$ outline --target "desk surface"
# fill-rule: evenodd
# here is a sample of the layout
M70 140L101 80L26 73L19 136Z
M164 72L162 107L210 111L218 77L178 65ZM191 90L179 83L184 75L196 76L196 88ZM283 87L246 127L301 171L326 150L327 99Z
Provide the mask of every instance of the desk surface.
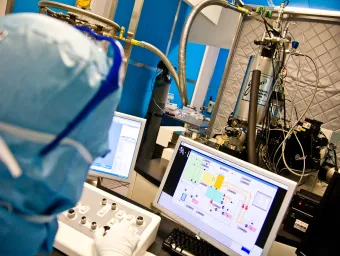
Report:
M181 116L175 116L169 115L167 114L168 117L184 123L187 124L191 124L189 125L196 126L198 128L208 128L209 122L201 120L195 119L194 117L188 116L183 117Z
M174 228L178 228L185 229L184 227L178 224L167 218L162 216L162 218L158 232L155 241L148 250L149 252L159 256L170 256L170 254L162 249L162 244L163 242ZM275 242L268 256L291 256L295 255L295 248L282 244ZM111 190L103 186L99 183L97 187L105 191L125 200L146 210L151 211L151 210ZM64 256L66 255L55 249L49 256Z

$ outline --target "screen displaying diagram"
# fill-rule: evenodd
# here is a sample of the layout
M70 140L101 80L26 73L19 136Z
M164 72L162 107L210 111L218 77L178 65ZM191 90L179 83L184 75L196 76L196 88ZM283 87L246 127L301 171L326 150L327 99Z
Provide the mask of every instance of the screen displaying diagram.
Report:
M202 154L193 150L188 155L184 169L172 199L172 203L193 216L229 238L239 244L250 250L253 248L265 221L278 188L267 182Z

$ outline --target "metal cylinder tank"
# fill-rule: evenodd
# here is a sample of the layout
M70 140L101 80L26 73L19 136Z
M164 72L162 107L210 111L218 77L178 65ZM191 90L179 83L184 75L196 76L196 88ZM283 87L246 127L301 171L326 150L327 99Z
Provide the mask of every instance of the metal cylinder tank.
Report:
M159 62L162 64L158 64L158 68L161 68L163 71L156 78L149 106L148 111L146 116L147 122L145 129L144 136L139 155L139 158L142 158L148 160L152 159L153 154L158 134L159 128L161 124L162 118L166 104L171 81L168 70L162 62Z
M266 113L271 93L273 81L273 67L272 58L262 56L259 53L256 57L252 56L250 57L247 69L243 81L239 95L234 110L233 114L233 118L237 119L243 122L248 122L248 117L249 109L252 74L253 70L260 70L261 72L260 84L258 100L257 113L257 124L262 124L264 118Z

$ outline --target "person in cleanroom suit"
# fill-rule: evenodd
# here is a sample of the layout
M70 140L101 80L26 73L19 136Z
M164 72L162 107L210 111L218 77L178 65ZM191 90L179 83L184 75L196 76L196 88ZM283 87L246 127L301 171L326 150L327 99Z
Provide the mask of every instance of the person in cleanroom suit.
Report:
M122 46L112 39L98 37L94 39L108 40L113 49L114 55L113 61L109 61L104 51L82 31L58 20L39 14L16 14L0 17L0 255L35 255L39 253L50 253L58 227L56 215L74 206L80 198L90 164L96 157L105 155L108 151L108 131L121 94ZM110 230L104 237L100 232L96 234L95 247L98 254L103 256L118 255L131 255L139 240L125 222Z

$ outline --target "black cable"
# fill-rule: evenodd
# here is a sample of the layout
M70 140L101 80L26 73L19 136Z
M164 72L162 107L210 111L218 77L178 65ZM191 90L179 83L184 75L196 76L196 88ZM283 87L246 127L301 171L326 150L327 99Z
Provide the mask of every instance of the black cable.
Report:
M338 172L337 156L337 155L335 147L333 150L334 157L335 171Z
M128 186L126 185L121 185L114 187L110 187L111 190L118 189L116 188L124 187L128 188Z
M264 17L262 13L261 16L264 22L265 28L267 33L270 38L272 37L270 32L268 28L268 23Z
M160 74L159 69L158 67L155 72L155 74L152 79L151 82L151 90L149 91L153 91L154 86L156 77Z
M299 184L298 187L299 187L305 184L308 180L310 176L310 175L306 177L304 181Z
M286 100L285 102L286 98L286 97L284 93L283 94L283 103L284 117L284 130L288 129L287 128L286 119Z
M118 189L116 188L124 187L128 188L128 185L131 183L120 181L116 181L119 185L114 187L110 187L111 190Z
M265 16L264 18L262 13L261 16L265 24L275 32L279 34L278 35L282 38L282 36L280 32L276 31L272 25L265 19Z

